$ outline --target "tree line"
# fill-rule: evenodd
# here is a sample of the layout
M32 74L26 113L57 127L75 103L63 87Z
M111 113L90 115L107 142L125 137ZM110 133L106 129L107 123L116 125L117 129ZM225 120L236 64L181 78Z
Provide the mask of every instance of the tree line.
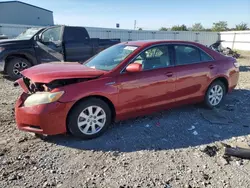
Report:
M196 23L191 26L193 27L188 28L185 24L179 25L175 25L170 28L162 27L158 30L161 31L210 31L219 32L224 31L241 30L246 30L250 29L246 23L242 22L234 26L236 27L232 28L228 28L228 25L226 21L224 21L214 22L211 28L204 28L202 24L200 23ZM139 30L142 30L142 28L139 28Z

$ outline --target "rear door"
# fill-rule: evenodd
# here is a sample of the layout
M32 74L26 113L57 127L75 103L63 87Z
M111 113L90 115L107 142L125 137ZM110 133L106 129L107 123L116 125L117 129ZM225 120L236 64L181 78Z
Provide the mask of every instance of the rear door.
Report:
M40 33L38 38L35 42L34 46L38 62L43 63L55 61L63 61L64 59L63 49L62 40L63 27L61 26L57 26L55 27L51 27L47 29L46 29L41 33Z
M202 99L206 90L212 74L216 71L216 66L213 58L206 53L200 49L192 45L180 44L174 44L172 47L175 53L175 59L177 79L176 84L176 101L182 102L189 101L193 98Z
M133 73L129 73L124 70L118 78L119 96L119 109L120 113L124 114L129 113L135 113L139 110L145 110L156 109L164 106L175 101L174 99L175 85L176 76L174 68L171 59L170 53L167 45L159 45L148 49L139 54L135 60L130 63L138 63L142 64L142 71Z
M93 47L88 34L85 28L81 27L65 27L64 32L63 38L65 51L65 57L66 61L84 61L88 59L92 56L93 52Z

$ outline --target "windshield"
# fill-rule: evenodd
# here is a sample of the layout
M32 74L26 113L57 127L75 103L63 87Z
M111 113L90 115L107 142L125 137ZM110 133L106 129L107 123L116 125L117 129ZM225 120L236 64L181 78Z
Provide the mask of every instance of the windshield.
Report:
M119 45L116 45L106 49L98 54L94 57L88 61L84 65L88 67L97 69L102 70L109 71L116 67L117 66L128 56L139 47L135 46L130 46L122 44Z
M16 39L30 39L42 28L32 28L28 29L22 33L18 36L17 35Z

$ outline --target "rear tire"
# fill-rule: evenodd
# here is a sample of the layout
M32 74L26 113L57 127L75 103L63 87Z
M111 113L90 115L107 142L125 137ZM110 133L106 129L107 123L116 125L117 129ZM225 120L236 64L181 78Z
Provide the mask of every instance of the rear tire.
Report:
M219 106L223 100L224 97L226 93L226 87L223 82L219 81L214 81L209 87L207 90L205 97L205 102L204 100L206 107L207 107L211 109Z
M32 65L27 59L19 57L16 57L12 58L8 61L6 63L6 72L9 77L13 80L17 80L17 79L21 78L21 76L20 72L23 70L28 68L32 66Z
M92 139L97 137L104 133L105 131L111 123L112 118L112 114L110 109L107 103L106 104L103 100L96 98L91 98L81 102L74 107L73 108L68 117L67 123L67 127L70 133L75 136L84 139Z

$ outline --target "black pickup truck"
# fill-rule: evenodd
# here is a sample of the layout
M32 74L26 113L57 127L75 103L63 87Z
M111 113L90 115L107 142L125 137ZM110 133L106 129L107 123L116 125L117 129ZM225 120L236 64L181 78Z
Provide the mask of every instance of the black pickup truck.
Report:
M12 79L17 79L21 76L20 73L22 70L41 63L56 61L82 62L85 61L102 50L120 42L120 39L108 39L90 38L87 30L83 27L59 26L52 26L54 27L40 28L32 28L28 29L24 32L14 39L0 40L0 71L5 73Z

